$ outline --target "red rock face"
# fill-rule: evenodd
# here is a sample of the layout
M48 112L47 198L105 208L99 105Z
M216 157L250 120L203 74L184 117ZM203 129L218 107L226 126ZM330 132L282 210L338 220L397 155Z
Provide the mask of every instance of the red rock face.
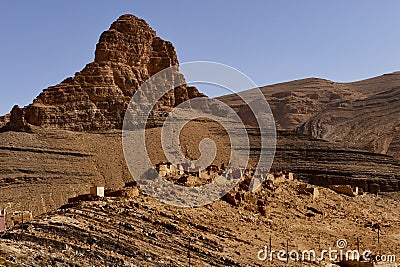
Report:
M68 78L58 85L47 88L28 106L22 109L23 120L32 125L65 129L77 131L86 131L116 129L121 129L126 108L134 92L151 76L161 70L179 64L173 44L156 36L156 32L143 20L131 15L123 15L111 25L110 29L102 33L96 47L95 58L94 62L90 63L81 71L75 74L74 78ZM158 103L155 109L166 111L186 100L202 95L193 87L182 86L165 95ZM176 77L184 80L183 76L177 72ZM11 119L10 123L15 124Z
M11 130L22 131L30 131L31 129L25 120L25 113L23 109L22 109L17 105L15 105L12 110L10 114L10 120L8 124L8 125Z

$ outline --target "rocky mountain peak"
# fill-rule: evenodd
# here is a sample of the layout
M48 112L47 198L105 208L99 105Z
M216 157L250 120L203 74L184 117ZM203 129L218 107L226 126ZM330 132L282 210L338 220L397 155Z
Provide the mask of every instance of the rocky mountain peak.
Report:
M22 116L11 116L7 126L13 125L12 129L22 121L32 125L57 128L78 131L86 131L116 129L121 129L126 108L134 92L150 77L161 70L179 64L173 44L157 36L155 31L144 20L128 14L120 17L113 23L110 28L101 34L96 49L94 62L87 64L83 70L76 73L74 77L68 78L59 84L46 89L29 105L19 112ZM197 96L204 96L193 87L183 86L165 95L156 106L163 111L170 109L184 101ZM18 123L13 122L14 117L19 119ZM177 77L184 78L180 73L176 73Z

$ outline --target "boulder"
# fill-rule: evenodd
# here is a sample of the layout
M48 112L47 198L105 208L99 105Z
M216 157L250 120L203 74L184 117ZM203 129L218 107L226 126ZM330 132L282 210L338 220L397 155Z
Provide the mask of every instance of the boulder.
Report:
M9 121L7 122L6 126L9 130L18 131L31 131L31 127L28 124L25 119L25 113L24 109L22 109L17 105L15 105L12 110L9 117Z
M330 185L329 188L338 193L343 194L348 196L353 197L357 196L358 190L354 191L353 192L353 188L349 185Z

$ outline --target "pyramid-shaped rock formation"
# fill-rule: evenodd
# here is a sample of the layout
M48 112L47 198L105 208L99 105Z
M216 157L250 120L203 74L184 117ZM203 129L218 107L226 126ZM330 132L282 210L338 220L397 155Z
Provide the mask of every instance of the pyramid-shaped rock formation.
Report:
M83 70L75 74L74 78L68 78L59 84L45 89L29 106L22 108L14 107L13 112L14 116L1 117L3 121L8 121L8 127L13 130L27 130L29 124L44 127L50 127L78 131L87 131L113 129L121 129L125 112L131 98L136 90L150 77L161 70L179 64L173 44L157 36L155 31L143 20L131 15L123 15L111 25L110 29L102 33L96 48L94 62L87 64ZM184 85L169 92L158 102L155 109L166 111L191 98L204 95L198 92L196 88ZM177 72L177 77L184 80L184 76Z

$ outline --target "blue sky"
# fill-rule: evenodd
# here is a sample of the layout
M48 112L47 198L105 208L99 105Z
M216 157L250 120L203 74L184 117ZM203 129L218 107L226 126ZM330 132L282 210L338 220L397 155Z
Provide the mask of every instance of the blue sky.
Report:
M258 86L308 77L319 77L337 81L352 81L400 70L400 15L400 0L358 1L345 0L327 1L318 0L232 1L224 0L180 1L176 0L162 1L139 1L129 0L112 1L94 0L74 1L38 0L32 1L14 0L0 2L0 22L2 26L0 38L0 75L1 83L0 114L8 113L14 104L27 105L45 88L56 84L80 70L94 58L94 50L100 34L121 14L130 13L145 19L161 37L174 43L180 62L203 60L220 62L236 68L248 75ZM220 91L208 91L208 95L215 96Z

